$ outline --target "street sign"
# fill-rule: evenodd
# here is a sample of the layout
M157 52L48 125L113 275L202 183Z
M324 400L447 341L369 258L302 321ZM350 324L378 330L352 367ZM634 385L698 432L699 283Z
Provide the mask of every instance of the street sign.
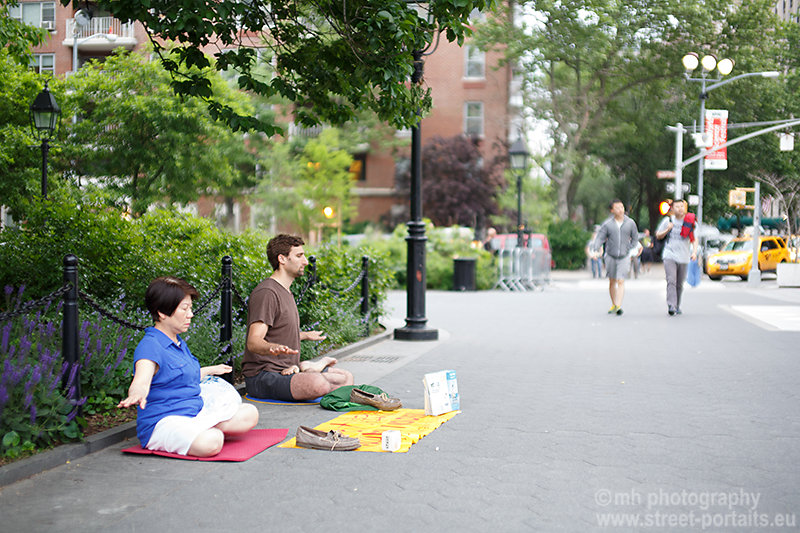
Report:
M697 195L689 195L688 198L688 204L691 206L695 206L699 205L699 196Z
M675 184L671 182L669 182L665 184L665 188L666 192L670 193L674 193L675 191ZM688 183L682 183L681 188L684 193L688 193L690 190L690 184Z
M657 179L674 179L675 177L675 171L673 170L657 170L656 175Z

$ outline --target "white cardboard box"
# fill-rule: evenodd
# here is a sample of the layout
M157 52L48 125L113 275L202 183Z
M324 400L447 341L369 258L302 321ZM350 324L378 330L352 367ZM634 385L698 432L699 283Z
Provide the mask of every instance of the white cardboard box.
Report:
M423 379L425 394L425 414L434 416L460 409L460 401L455 370L445 370L426 374Z

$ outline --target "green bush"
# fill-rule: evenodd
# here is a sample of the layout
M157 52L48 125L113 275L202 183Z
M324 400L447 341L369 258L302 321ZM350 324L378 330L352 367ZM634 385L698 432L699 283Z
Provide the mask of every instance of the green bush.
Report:
M195 285L202 296L195 304L196 314L184 338L203 367L232 359L237 369L244 350L247 310L240 298L234 297L232 339L229 347L219 343L219 296L215 292L221 280L221 258L229 254L233 260L232 282L237 296L246 299L255 286L272 273L266 257L267 236L257 232L231 236L203 218L169 211L155 211L133 221L115 211L90 203L80 204L63 198L31 205L25 220L19 227L0 231L0 286L5 286L5 298L0 300L0 314L19 307L24 290L26 301L35 300L63 286L63 256L71 252L79 257L79 288L106 310L136 325L147 326L153 323L143 307L143 294L151 279L163 275L176 275ZM0 455L13 458L28 450L80 437L80 424L85 424L68 403L59 383L65 370L60 357L61 312L56 306L0 323ZM303 359L355 341L375 329L384 310L386 292L393 283L394 272L388 266L385 252L369 246L356 250L324 245L316 250L307 246L307 254L316 256L318 282L304 292L299 308L302 328L323 330L328 338L318 343L303 343ZM80 300L79 355L84 414L99 414L112 411L127 392L132 372L132 355L143 332L123 328L100 315ZM362 254L369 257L370 316L365 320L360 316L361 286L354 282L361 272ZM305 276L292 285L297 297L308 283Z
M437 228L427 220L426 225L426 288L437 290L451 290L453 286L454 260L458 258L476 258L476 289L481 290L492 289L496 280L496 269L493 256L482 248L474 248L471 238L473 230L455 226L447 228ZM388 271L392 273L394 283L393 288L402 288L406 287L407 269L407 244L406 240L407 230L405 226L398 226L390 236L368 235L360 246L379 251L384 255Z
M591 234L582 228L576 223L569 220L555 222L550 225L548 231L548 236L552 251L555 267L560 269L575 270L583 268L586 260L585 251L586 244L590 238Z

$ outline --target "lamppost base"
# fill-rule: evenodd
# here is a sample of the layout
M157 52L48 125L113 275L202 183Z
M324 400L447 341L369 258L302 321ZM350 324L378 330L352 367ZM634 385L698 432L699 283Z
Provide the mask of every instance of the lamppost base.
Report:
M760 270L754 269L751 268L750 272L748 274L747 282L748 286L759 287L761 282L761 274Z
M411 341L433 341L438 340L438 331L439 330L425 327L412 327L407 326L400 328L396 328L394 331L394 340Z

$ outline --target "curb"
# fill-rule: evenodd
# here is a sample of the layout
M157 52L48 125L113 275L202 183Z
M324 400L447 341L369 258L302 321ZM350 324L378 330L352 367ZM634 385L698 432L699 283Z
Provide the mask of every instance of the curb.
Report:
M4 466L0 467L0 490L4 487L21 480L62 465L136 436L136 422L132 421L89 437L83 442L66 444ZM391 337L393 330L389 328L383 332L325 354L325 356L344 357L365 348ZM236 389L241 390L245 384L240 384Z

